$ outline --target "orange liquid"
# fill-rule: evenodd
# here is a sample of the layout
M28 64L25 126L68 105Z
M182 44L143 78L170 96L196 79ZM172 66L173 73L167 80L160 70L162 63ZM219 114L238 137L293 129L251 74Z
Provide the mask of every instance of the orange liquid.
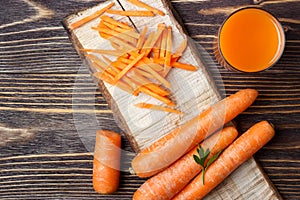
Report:
M219 36L219 47L222 55L229 65L240 71L247 72L255 72L263 70L273 65L281 56L284 46L284 33L282 28L278 21L269 13L263 10L254 8L246 8L232 14L226 21L220 31Z

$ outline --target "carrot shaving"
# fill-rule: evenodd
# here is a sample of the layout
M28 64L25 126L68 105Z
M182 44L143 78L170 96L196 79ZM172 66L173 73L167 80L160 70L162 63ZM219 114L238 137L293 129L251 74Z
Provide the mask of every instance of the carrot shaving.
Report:
M111 8L111 7L116 3L112 2L110 4L96 12L82 19L71 24L69 27L70 30L74 30L74 29L78 28L84 24L85 24L90 21L98 17Z
M155 14L151 11L147 11L131 10L125 10L127 11L121 10L110 10L110 9L106 11L107 13L112 14L126 16L131 16L148 17L148 16L153 17L154 15Z
M144 103L139 103L135 104L136 107L148 109L160 111L169 112L179 114L184 114L181 111L177 110L162 106L152 104L146 103L142 102Z
M158 14L162 16L163 16L166 14L160 10L150 6L151 5L149 5L138 0L129 0L127 1L139 7L141 7L153 12L154 13Z

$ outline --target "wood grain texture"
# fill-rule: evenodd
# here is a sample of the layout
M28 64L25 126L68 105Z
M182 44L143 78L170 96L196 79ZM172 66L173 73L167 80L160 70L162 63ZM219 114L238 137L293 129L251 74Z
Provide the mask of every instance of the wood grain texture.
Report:
M0 126L7 129L33 130L34 136L28 141L10 143L0 149L0 199L130 199L134 191L143 181L123 171L120 189L116 195L102 196L94 193L91 184L91 177L92 155L87 150L86 146L80 138L78 130L88 134L90 139L87 143L92 142L94 134L92 119L96 118L101 127L120 132L104 99L95 86L87 71L72 46L65 31L61 25L61 20L68 15L82 9L96 5L102 1L67 0L63 1L29 0L11 0L7 1L1 0L1 5L6 9L1 9L0 27ZM211 63L207 65L219 87L224 83L226 95L232 94L239 89L250 86L258 89L260 95L254 105L236 119L240 130L244 131L254 123L266 118L276 125L276 136L271 142L256 154L256 158L279 191L283 199L295 200L300 198L300 159L300 116L300 79L299 65L300 57L300 14L299 1L295 0L281 1L226 1L212 0L208 1L188 0L172 0L172 4L179 14L189 35L212 55L212 43L218 28L227 15L222 10L250 5L260 6L274 13L281 21L288 31L286 35L286 47L282 58L274 67L267 71L255 74L242 74L228 71ZM128 157L132 156L129 144L125 141L122 148L129 152ZM40 13L37 6L51 15L44 15ZM78 106L73 106L72 97ZM29 18L34 20L28 21L22 21ZM76 124L82 125L80 130ZM38 19L32 16L40 16Z

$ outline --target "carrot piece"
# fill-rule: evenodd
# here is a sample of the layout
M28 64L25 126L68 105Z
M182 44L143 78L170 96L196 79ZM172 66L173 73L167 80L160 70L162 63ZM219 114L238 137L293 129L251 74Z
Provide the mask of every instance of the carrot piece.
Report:
M132 162L132 167L137 175L142 174L149 176L151 176L167 167L174 162L192 148L194 147L206 137L210 135L225 124L249 107L255 100L258 94L257 90L251 89L244 89L218 102L197 116L181 126L180 126L151 145L147 148L138 153Z
M94 53L103 54L115 56L120 56L124 54L124 53L118 50L110 50L94 49L80 49L80 51L86 52L90 52Z
M107 13L112 14L126 16L133 16L146 17L151 16L151 17L155 16L153 12L149 11L132 10L125 10L127 11L121 10L110 10L110 9L106 11Z
M139 61L136 65L138 67L142 66L146 64L156 71L160 71L164 68L162 66L158 64L153 62L152 60L147 57L145 57Z
M120 150L121 142L121 135L117 134L117 133L105 130L98 130L96 136L96 141L94 154L93 167L93 186L95 191L102 194L106 194L115 192L118 189L120 173L120 162L121 148Z
M157 81L158 81L166 87L169 88L171 87L170 83L163 77L157 72L153 69L149 65L145 63L144 65L140 65L139 68L144 70L145 71L146 71L153 75Z
M201 168L199 164L197 164L193 158L193 154L197 154L197 146L169 167L163 171L147 180L134 194L133 199L135 200L139 199L156 200L158 196L160 200L165 200L170 199L183 189L195 176L201 172ZM205 149L209 149L211 152L206 160L206 162L213 156L224 149L233 142L238 135L237 130L233 127L227 127L222 130L216 133L201 143L201 147Z
M153 7L149 5L138 0L129 0L127 1L139 7L141 7L153 12L154 13L158 14L162 16L163 16L166 14L160 10Z
M131 30L134 29L127 24L126 23L117 21L110 17L106 15L104 15L100 17L102 20L109 23L120 27L127 30Z
M107 6L92 14L82 19L71 24L69 27L70 30L73 30L94 19L101 15L108 10L114 5L114 2L111 2L111 3L107 5Z
M121 78L133 67L134 67L134 66L139 60L143 58L144 54L143 53L141 54L136 58L129 64L118 74L117 75L115 78L115 82L116 82Z
M97 30L98 32L99 30L100 36L102 32L103 33L107 35L112 35L110 36L116 37L124 41L124 42L128 42L134 44L136 44L137 40L135 38L131 37L124 33L117 32L117 31L104 27L96 27L98 28L93 27L92 28Z
M160 49L162 38L162 34L158 39L154 46L152 50L153 54L153 58L159 58L160 54Z
M165 57L166 48L166 44L168 31L166 28L163 32L161 44L160 51L160 58Z
M140 52L146 52L146 50L150 48L150 46L155 34L154 32L151 32L148 37L144 43L144 44Z
M110 40L108 41L111 41L117 44L122 47L122 48L127 49L128 53L131 53L129 52L135 49L135 45L132 45L128 43L117 37L112 37L108 39Z
M167 31L168 31L167 34L166 46L166 50L165 57L166 57L165 62L165 67L170 67L171 65L171 59L172 43L172 27L170 26L168 26Z
M139 90L144 93L150 96L151 96L156 99L164 103L165 103L170 106L175 106L174 102L173 102L169 99L167 97L161 96L158 94L152 91L145 87L140 87Z
M153 83L149 83L151 84L147 84L146 87L150 89L152 91L157 93L162 96L166 96L171 94L167 91L163 89L159 86Z
M137 106L135 107L150 109L158 111L170 112L178 114L184 114L181 111L177 110L162 106L152 104L146 103L138 103L134 105Z
M172 62L171 65L172 67L179 68L190 71L196 71L197 69L197 67L192 65L178 62Z
M120 33L123 33L127 35L136 39L140 38L139 37L139 33L135 32L132 28L132 30L124 29L113 24L111 24L105 21L102 21L103 24L107 26L107 27Z
M159 25L158 23L158 28L157 32L154 35L148 46L146 50L146 56L148 56L155 44L159 39L165 28L165 24L164 23L160 23Z
M143 45L144 44L146 35L148 28L149 27L145 26L142 31L138 40L136 47L138 49L142 49Z
M178 57L182 56L183 53L187 46L187 39L184 39L181 43L177 48L175 51L174 55L178 56Z
M218 159L206 170L205 175L205 183L203 186L201 178L201 174L199 175L178 194L174 199L201 199L220 183L232 172L239 166L248 159L252 156L262 147L271 140L275 133L273 127L266 121L262 121L255 124L243 134L226 149L222 153Z

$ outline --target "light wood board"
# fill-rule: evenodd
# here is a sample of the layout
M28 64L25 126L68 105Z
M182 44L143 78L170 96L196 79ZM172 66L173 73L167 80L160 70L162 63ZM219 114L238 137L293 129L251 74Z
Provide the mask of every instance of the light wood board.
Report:
M176 102L177 108L186 113L182 116L136 108L134 104L140 102L148 102L158 104L161 103L147 95L140 95L136 97L106 83L96 81L99 87L111 108L119 125L124 131L133 148L136 152L148 146L158 139L172 130L177 126L186 122L220 99L220 96L215 86L214 82L210 77L202 61L195 45L189 40L188 47L181 59L184 62L192 64L200 68L195 72L190 72L177 69L172 69L167 78L172 86L170 90L172 94L171 98ZM208 195L207 199L258 199L262 197L266 199L281 199L276 190L261 170L253 158L252 158L240 167L217 188ZM167 25L172 26L174 42L173 48L177 47L183 39L187 37L182 28L174 16L169 3L164 1L151 0L146 3L161 9L167 14L163 17L158 15L150 19L146 17L120 17L113 16L114 19L125 21L140 30L146 25L151 28L155 29L157 24L163 22ZM95 26L99 23L99 19L96 19L73 31L69 31L71 40L89 69L93 72L95 71L88 63L83 54L79 49L84 48L97 49L111 49L110 44L103 39L99 37L96 31L91 30L91 26ZM74 22L108 5L112 1L108 1L104 3L70 16L64 22L65 27ZM115 5L113 9L123 9L127 10L138 9L124 0L120 1L114 1Z

